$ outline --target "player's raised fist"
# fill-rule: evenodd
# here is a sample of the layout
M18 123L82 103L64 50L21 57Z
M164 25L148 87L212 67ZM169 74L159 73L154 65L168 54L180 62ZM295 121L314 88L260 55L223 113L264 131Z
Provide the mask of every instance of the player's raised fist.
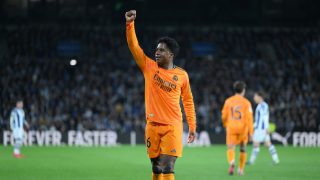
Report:
M131 22L135 20L136 16L136 10L129 10L131 11L127 11L125 14L126 22Z

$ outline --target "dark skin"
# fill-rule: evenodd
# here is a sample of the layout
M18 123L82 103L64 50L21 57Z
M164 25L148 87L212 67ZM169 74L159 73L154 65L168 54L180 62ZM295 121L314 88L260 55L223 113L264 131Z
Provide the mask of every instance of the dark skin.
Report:
M176 156L172 156L163 154L160 154L160 156L155 158L151 158L152 167L153 171L155 174L168 173L173 173L174 171L174 165L177 158ZM174 55L170 50L165 43L159 43L157 46L155 54L155 59L159 67L165 69L169 70L174 68L173 59L174 59ZM133 22L136 18L136 10L131 10L125 13L126 22L128 23ZM189 132L188 141L188 143L192 143L195 139L195 132Z
M168 49L166 44L160 42L157 46L155 54L155 58L158 65L160 67L164 69L172 69L174 67L173 62L174 54Z
M155 54L155 57L156 61L161 68L166 69L172 69L173 67L173 61L174 55L167 47L165 43L159 43L157 46ZM136 18L137 12L136 14L136 10L131 10L127 12L126 11L125 16L126 22L129 23L133 22ZM195 139L195 132L189 132L188 139L188 143L192 143Z
M167 47L165 43L159 43L157 46L155 54L155 57L157 64L158 62L158 66L164 69L172 69L174 65L173 66L173 61L174 55ZM136 10L131 10L125 13L126 22L129 23L134 21L136 17Z

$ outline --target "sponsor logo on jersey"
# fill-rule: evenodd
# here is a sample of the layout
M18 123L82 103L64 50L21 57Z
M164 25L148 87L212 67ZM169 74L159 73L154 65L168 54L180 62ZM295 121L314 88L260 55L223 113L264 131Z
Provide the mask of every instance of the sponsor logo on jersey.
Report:
M153 78L155 80L155 84L163 90L167 92L171 92L172 90L176 89L176 84L173 83L168 81L163 80L158 74L155 74Z

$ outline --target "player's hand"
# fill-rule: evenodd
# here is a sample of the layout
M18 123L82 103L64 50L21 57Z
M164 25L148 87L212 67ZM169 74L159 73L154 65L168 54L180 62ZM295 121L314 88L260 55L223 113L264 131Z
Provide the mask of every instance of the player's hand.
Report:
M30 125L27 123L25 123L24 126L25 131L28 132L30 128Z
M252 135L249 135L249 142L252 142L253 140L253 139Z
M188 143L193 143L194 141L196 136L195 132L189 132L188 139Z
M268 129L267 128L266 132L269 136L270 133L270 130Z
M125 14L126 22L131 22L135 20L136 16L136 10L129 10L131 11L127 11Z

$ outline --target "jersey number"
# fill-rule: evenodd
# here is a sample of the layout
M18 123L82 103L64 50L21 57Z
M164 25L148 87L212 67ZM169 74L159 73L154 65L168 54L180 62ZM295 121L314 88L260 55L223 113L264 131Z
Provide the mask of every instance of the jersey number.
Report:
M232 119L235 120L240 120L242 117L242 115L240 111L241 107L242 106L233 106L235 107L231 107L231 111Z
M146 142L147 148L150 148L151 147L150 136L149 139L148 137Z

